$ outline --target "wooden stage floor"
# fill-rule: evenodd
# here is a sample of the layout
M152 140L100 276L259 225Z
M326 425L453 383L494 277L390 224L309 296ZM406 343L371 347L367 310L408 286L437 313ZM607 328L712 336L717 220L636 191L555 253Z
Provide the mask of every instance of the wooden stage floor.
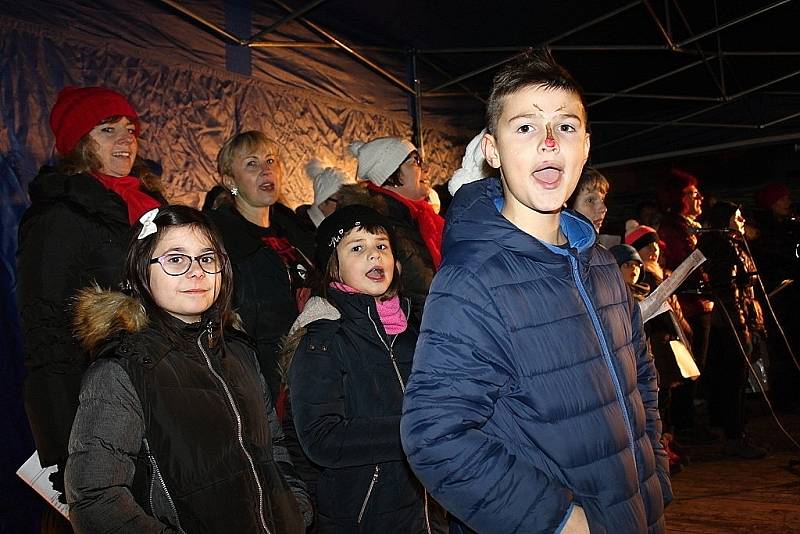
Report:
M780 431L773 419L763 406L753 406L759 414L751 418L749 426L751 436L760 443L767 444L773 452L763 460L732 459L719 454L719 444L692 449L691 463L673 478L674 502L666 509L667 532L674 534L760 533L767 534L800 533L800 464L790 467L790 462L800 460L800 453ZM800 414L778 417L793 437L800 443Z

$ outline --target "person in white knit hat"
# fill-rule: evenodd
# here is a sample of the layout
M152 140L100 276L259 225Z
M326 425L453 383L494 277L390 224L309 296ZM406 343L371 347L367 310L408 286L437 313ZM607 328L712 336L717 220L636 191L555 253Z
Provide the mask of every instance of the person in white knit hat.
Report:
M343 185L355 182L339 167L327 166L316 158L309 161L305 167L306 174L311 178L313 184L314 196L313 204L309 206L305 212L315 228L319 227L322 221L337 209L338 200L335 196ZM299 207L297 211L300 214Z
M350 151L358 160L357 176L367 181L367 188L362 194L346 195L346 203L366 204L378 210L392 222L397 240L397 249L396 257L401 264L401 284L415 306L421 309L434 275L441 262L441 244L444 219L435 212L427 199L431 190L428 169L416 147L407 140L396 137L381 137L368 142L356 141L350 144Z

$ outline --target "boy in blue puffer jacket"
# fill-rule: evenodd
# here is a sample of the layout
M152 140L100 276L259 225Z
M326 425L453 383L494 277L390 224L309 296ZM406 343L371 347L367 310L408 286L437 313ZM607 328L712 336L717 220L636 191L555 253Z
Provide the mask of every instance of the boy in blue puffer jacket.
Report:
M596 245L594 228L585 218L561 209L575 187L591 148L583 94L571 76L546 53L527 52L507 65L495 78L487 106L487 131L481 143L487 162L501 175L462 186L449 209L443 244L444 261L430 289L405 400L400 434L411 465L430 493L461 522L454 530L496 534L518 532L664 533L663 509L672 497L666 456L661 446L655 368L645 343L640 313L621 277L614 256Z

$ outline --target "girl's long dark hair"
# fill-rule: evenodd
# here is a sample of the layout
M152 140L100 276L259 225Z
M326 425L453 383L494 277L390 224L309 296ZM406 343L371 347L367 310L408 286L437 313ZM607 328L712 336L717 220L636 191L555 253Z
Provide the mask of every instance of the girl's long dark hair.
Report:
M164 333L173 341L181 342L182 337L175 327L174 318L156 304L150 289L150 278L151 260L157 245L166 231L172 228L187 226L192 227L207 237L214 251L223 260L223 269L220 275L220 290L217 298L210 308L202 316L202 323L211 322L219 326L220 334L236 326L236 316L233 310L232 300L233 290L233 273L220 234L209 218L201 212L191 207L176 205L161 207L154 221L158 231L141 239L137 239L143 225L136 223L125 263L123 277L125 289L141 302L153 327Z

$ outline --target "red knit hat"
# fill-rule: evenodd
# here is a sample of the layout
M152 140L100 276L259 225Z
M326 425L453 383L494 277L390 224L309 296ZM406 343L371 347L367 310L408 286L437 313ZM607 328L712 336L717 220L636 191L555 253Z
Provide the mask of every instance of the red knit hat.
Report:
M771 183L764 186L763 188L759 190L756 196L757 203L764 209L768 210L772 208L772 206L785 196L790 196L790 191L786 185L779 183Z
M651 243L659 242L659 238L657 232L654 228L645 225L641 225L635 220L633 219L626 221L626 233L624 239L624 243L632 246L637 250L639 250Z
M50 114L50 125L56 139L56 148L59 154L65 155L71 152L83 136L87 134L105 119L114 116L126 116L134 123L136 130L135 134L138 138L140 130L139 118L136 112L124 96L114 91L101 87L81 87L67 86L60 92Z

